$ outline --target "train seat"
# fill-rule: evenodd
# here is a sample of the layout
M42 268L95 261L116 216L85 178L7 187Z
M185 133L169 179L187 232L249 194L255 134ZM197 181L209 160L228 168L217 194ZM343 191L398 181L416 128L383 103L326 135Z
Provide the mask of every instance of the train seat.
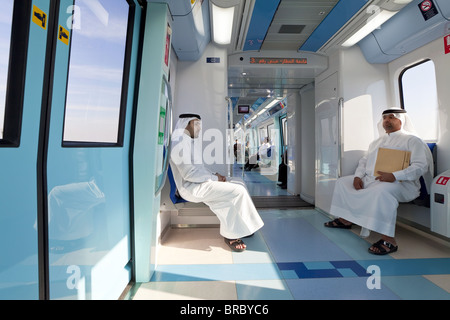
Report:
M168 172L167 175L170 185L170 191L169 195L171 200L172 200L173 204L184 203L188 201L184 199L178 194L178 193L176 185L173 177L173 173L171 168L169 164L168 168Z
M264 175L272 175L277 173L278 172L278 168L277 161L275 161L276 157L276 151L275 146L272 145L268 150L266 156L261 156L259 160L258 161L259 171Z
M421 226L426 228L430 228L431 224L430 196L430 190L428 190L422 176L420 179L421 186L420 193L419 197L412 201L407 203L400 203L397 212L397 216L400 221L409 225L414 224L412 225ZM434 170L434 176L436 176L436 163L437 147L436 143L427 143L431 151L433 156Z
M208 206L203 203L198 203L190 202L181 197L178 193L170 164L168 168L167 178L169 183L164 187L162 198L162 204L161 209L167 211L168 209L171 213L171 226L199 226L206 225L211 227L215 227L219 225L218 217L212 212Z
M260 156L260 160L258 161L259 165L265 167L269 167L274 159L275 152L274 147L275 146L271 146L271 147L267 149L267 155L265 156Z
M428 208L430 207L430 190L428 190L423 177L421 177L420 180L421 188L419 197L412 201L413 204L421 206L424 206ZM436 143L427 143L428 147L429 147L433 157L433 162L435 170L436 172L437 147ZM435 173L434 176L436 175Z

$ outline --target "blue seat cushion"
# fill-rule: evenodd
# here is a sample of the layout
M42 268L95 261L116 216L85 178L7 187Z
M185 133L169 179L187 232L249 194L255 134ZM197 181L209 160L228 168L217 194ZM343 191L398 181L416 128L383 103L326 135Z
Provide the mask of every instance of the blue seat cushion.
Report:
M420 182L421 186L420 193L419 197L413 201L416 204L428 207L430 206L429 192L428 191L424 180L423 177L420 177ZM433 158L435 157L435 153L436 143L427 143L428 147L429 147L432 154L433 154Z
M184 199L177 194L177 189L176 184L173 177L173 173L171 168L169 164L168 171L168 177L170 184L170 198L174 204L188 202L188 201Z

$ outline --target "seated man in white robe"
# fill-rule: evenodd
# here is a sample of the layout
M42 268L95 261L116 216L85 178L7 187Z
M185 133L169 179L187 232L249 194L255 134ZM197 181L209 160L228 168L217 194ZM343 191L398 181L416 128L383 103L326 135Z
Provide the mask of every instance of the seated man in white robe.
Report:
M255 207L243 181L237 178L227 181L226 177L217 173L213 173L203 165L202 151L196 148L195 140L199 138L201 127L201 119L199 115L193 114L183 114L178 121L172 136L172 142L170 162L178 192L186 200L192 202L203 202L215 213L220 222L220 234L225 238L225 242L233 251L240 252L245 251L246 245L241 239L251 235L261 228L264 224Z
M367 154L360 160L354 175L341 178L337 180L331 204L330 214L338 218L325 224L325 227L350 229L353 224L359 225L363 228L377 232L381 234L381 240L373 244L369 249L370 253L378 255L388 254L397 251L398 247L395 238L395 226L399 202L409 202L417 198L420 194L420 177L423 176L429 186L432 179L433 166L431 153L427 145L419 138L410 132L414 132L411 122L405 111L401 109L390 109L383 112L382 119L382 125L386 134L380 133L380 137L370 144ZM411 151L410 165L406 169L394 172L374 172L379 147L400 150Z

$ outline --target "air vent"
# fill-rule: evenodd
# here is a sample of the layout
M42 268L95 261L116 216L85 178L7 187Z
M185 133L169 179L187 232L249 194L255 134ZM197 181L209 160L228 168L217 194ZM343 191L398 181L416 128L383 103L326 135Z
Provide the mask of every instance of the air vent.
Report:
M282 34L299 34L302 32L305 27L305 25L282 25L279 30L279 33Z

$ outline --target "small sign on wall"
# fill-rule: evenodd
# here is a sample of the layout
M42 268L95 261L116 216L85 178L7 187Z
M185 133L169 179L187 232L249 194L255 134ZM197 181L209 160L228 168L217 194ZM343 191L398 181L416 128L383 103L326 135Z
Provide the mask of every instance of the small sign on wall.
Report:
M446 36L445 35L444 40L445 54L449 54L450 52L450 34Z
M206 62L209 63L220 63L220 57L207 57Z
M446 186L450 179L450 177L441 176L436 182L436 184Z
M419 5L419 7L424 18L426 22L427 21L435 16L439 13L437 9L437 8L433 2L433 0L423 0Z

